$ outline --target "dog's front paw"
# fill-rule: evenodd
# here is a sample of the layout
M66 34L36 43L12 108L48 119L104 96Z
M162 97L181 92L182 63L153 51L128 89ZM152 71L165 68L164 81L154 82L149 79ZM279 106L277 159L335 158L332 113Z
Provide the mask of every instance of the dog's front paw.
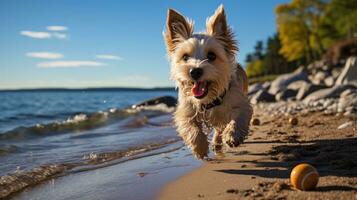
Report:
M214 152L218 153L222 151L222 144L217 144L219 143L215 144L212 144L211 147Z
M235 121L231 121L227 126L223 132L223 143L227 145L232 148L235 147L236 147L243 143L243 142L245 138L245 134L241 133L237 130Z
M222 150L222 136L220 132L216 131L212 139L211 146L212 150L217 153L221 152Z
M190 145L194 156L199 159L203 159L203 158L208 156L209 146L206 135L202 133L198 134L194 141L190 144L188 145Z

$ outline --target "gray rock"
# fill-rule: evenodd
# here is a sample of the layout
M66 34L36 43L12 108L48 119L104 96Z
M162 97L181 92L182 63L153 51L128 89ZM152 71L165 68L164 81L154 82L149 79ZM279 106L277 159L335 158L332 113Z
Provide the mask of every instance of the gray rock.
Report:
M284 100L284 101L289 99L290 98L295 97L298 92L298 90L289 89L285 89L287 90L282 91L277 94L276 93L275 99L278 101Z
M262 89L263 90L260 90L252 96L251 101L252 104L257 104L259 102L274 102L275 100L275 96Z
M248 88L248 95L251 95L262 89L263 89L263 87L261 83L257 83L250 85Z
M334 84L334 80L333 76L330 76L324 79L324 84L328 87L332 87Z
M355 89L347 89L340 94L340 98L343 98L348 96L349 95L354 94L352 93L357 93L357 90Z
M331 72L332 75L334 79L337 79L338 77L341 73L341 68L333 68Z
M148 106L154 106L160 104L164 104L168 107L175 107L177 103L177 99L171 96L163 96L159 97L147 100L138 104L133 105L132 107L134 108Z
M340 126L339 125L337 129L343 129L353 125L353 122L351 121L347 122L346 122L342 124Z
M306 84L307 84L309 83L303 80L298 80L300 81L296 81L291 83L287 86L287 89L298 90L304 86Z
M328 65L324 65L322 68L322 70L327 71L331 70L330 69L330 66Z
M314 61L314 62L309 64L307 67L307 68L310 72L314 70L322 69L326 64L325 60L316 60L318 61Z
M351 84L356 86L357 88L357 57L349 57L341 73L337 79L335 84L337 85L346 84Z
M315 101L320 99L329 98L335 98L339 97L342 92L348 89L353 89L356 87L352 85L340 85L330 88L322 89L312 93L305 98L304 101L305 102Z
M325 99L323 103L323 107L326 108L327 108L333 104L335 102L331 99Z
M352 94L344 96L345 97L340 97L338 104L338 111L341 112L349 111L353 112L356 108L357 110L357 93L352 93Z
M263 89L268 90L270 89L271 83L272 82L266 81L268 82L264 82L263 86L262 84Z
M313 77L312 75L311 82L317 85L321 84L328 75L327 73L323 71L321 71L317 72Z
M303 67L301 67L294 71L294 72L289 74L285 74L280 76L272 82L271 86L269 90L269 93L274 95L281 91L285 90L287 86L291 83L296 81L303 80L307 81L308 80L308 76Z
M318 90L324 89L327 87L323 85L317 85L306 83L308 84L303 85L299 90L296 96L297 101L298 100L302 100L303 99L310 94Z

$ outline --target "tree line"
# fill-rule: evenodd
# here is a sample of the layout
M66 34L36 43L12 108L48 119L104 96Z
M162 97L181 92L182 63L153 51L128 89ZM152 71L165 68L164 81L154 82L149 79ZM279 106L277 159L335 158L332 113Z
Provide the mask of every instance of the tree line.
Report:
M247 55L246 60L246 69L249 77L255 77L273 74L279 74L291 71L300 65L305 65L321 58L332 45L338 41L357 37L357 0L293 0L289 3L278 5L275 10L277 27L277 33L269 38L265 41L257 41L253 52Z

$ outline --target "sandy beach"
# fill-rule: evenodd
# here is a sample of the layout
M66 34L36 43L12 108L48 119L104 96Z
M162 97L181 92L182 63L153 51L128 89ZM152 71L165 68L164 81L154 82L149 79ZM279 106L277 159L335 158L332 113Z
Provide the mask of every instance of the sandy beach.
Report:
M356 160L357 146L356 115L330 114L323 112L308 112L304 110L290 114L277 111L292 108L287 108L295 103L279 102L277 103L260 103L254 107L255 113L253 119L259 119L259 125L252 125L249 136L244 144L234 149L224 149L224 153L210 154L210 158L204 161L195 159L187 148L179 141L169 144L162 148L135 156L128 160L108 162L95 168L80 168L73 171L68 171L65 176L59 175L7 197L14 199L132 199L140 200L155 199L165 200L186 199L329 199L357 199L357 173ZM292 187L289 180L290 173L293 167L304 162L311 164L316 167L320 175L318 186L315 190L307 192L299 191ZM288 121L295 117L298 121L297 125L293 125Z
M300 113L293 116L284 114L274 114L270 112L281 105L270 105L270 110L266 109L268 105L255 106L254 118L259 119L260 125L252 126L250 134L244 145L235 149L227 150L225 154L217 155L212 159L206 162L200 167L166 186L157 197L162 200L189 199L317 199L357 199L357 170L356 165L357 141L356 120L355 116L329 115L321 112L307 113ZM315 166L320 174L320 178L317 188L312 191L299 191L293 188L290 184L289 178L292 168L296 165L305 162L309 163ZM298 124L294 126L288 122L291 117L298 119ZM340 124L348 124L343 126Z

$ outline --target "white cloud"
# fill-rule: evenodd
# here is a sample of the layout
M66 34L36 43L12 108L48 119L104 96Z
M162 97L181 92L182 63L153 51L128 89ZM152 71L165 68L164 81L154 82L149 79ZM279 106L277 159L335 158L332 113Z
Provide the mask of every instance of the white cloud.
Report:
M116 60L122 60L122 58L118 56L114 55L106 54L99 54L101 55L96 55L96 58L101 59Z
M42 68L69 68L86 67L97 67L106 65L107 64L103 63L92 61L54 61L50 62L42 62L37 64L37 67Z
M47 28L46 26L47 30L52 31L67 31L68 29L68 27L64 26L47 26Z
M60 33L54 32L56 33L52 33L52 36L58 39L66 39L67 37L67 35L62 33Z
M51 38L51 34L47 32L41 32L25 31L21 31L20 34L28 37L39 39L46 39Z
M28 52L30 53L26 53L26 56L35 58L50 59L58 59L63 58L63 55L59 53L49 52Z
M53 32L54 33L46 32L42 32L26 31L21 31L20 33L21 35L37 39L48 39L52 38L61 39L65 39L67 38L67 34L63 33Z

